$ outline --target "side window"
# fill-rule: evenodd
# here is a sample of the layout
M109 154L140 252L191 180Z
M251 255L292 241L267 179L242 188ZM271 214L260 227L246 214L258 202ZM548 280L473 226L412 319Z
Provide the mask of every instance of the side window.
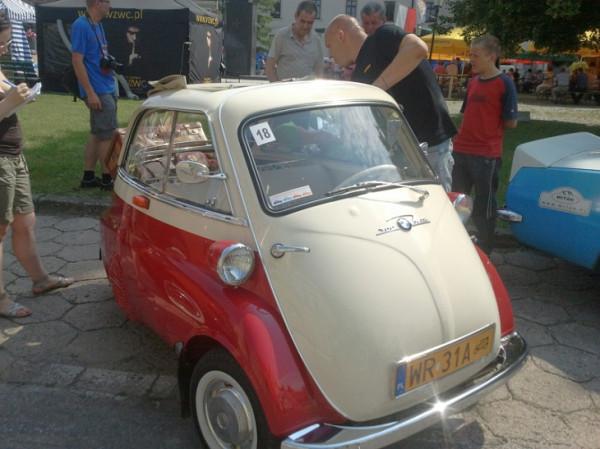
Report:
M231 210L219 162L216 154L206 115L199 113L178 112L175 119L175 123L172 149L169 155L169 175L165 185L165 193L177 199L222 213L230 214Z
M147 111L138 124L131 144L129 148L124 168L131 177L158 191L162 191L163 183L167 170L167 155L173 126L174 112L170 111Z

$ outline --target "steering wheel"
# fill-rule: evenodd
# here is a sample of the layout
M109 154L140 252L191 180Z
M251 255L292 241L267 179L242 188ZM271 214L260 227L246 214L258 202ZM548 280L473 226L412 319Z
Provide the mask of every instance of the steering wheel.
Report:
M379 180L385 180L389 182L394 182L399 181L398 176L398 167L392 164L383 164L381 165L373 166L353 174L344 180L332 190L335 190L355 184L362 181ZM389 180L393 178L393 181Z

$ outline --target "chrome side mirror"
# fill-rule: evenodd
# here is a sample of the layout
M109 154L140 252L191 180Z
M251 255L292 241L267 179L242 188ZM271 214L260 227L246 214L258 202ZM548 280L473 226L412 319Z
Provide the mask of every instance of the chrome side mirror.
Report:
M181 182L187 184L193 184L205 182L209 179L210 170L206 165L196 161L188 160L177 162L175 168L177 179Z

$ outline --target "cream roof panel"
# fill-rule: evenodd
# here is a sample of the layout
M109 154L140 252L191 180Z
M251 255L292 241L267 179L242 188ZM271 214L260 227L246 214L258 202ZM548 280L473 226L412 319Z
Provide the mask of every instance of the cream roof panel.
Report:
M205 111L209 113L216 111L220 106L224 118L234 120L238 122L251 115L277 109L320 103L330 103L342 101L378 101L394 103L394 99L381 89L369 85L342 81L316 80L312 81L285 82L269 84L259 84L229 83L189 85L186 89L175 91L166 91L154 95L144 102L144 107L155 108L153 107Z

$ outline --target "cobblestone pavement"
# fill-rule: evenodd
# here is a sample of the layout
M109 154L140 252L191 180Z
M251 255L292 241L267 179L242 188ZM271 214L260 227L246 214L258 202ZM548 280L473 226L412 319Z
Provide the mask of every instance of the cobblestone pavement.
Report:
M115 304L98 255L99 227L97 218L43 215L38 218L37 241L48 270L76 277L78 282L69 288L36 298L30 296L31 284L8 247L5 251L5 275L8 291L35 311L31 317L18 320L0 319L0 392L18 391L30 399L19 406L20 413L27 413L27 406L34 407L36 397L48 388L93 401L114 399L118 400L149 401L153 404L168 403L168 408L152 408L152 415L176 413L175 354L146 328L126 320ZM464 413L450 417L444 424L425 431L393 447L399 449L468 448L521 449L600 449L600 276L509 242L507 246L494 253L493 258L511 293L518 326L528 341L531 351L525 367L509 383ZM75 430L86 447L118 447L91 443L100 434L82 426ZM148 447L148 438L136 440L128 436L126 448ZM194 448L197 443L188 436L168 447ZM60 441L63 430L54 429L52 447L68 447ZM133 419L137 428L144 425L139 413ZM42 445L24 444L9 448L46 447ZM4 436L17 441L15 434L3 429ZM0 425L6 413L0 404ZM58 417L47 417L54 423Z

